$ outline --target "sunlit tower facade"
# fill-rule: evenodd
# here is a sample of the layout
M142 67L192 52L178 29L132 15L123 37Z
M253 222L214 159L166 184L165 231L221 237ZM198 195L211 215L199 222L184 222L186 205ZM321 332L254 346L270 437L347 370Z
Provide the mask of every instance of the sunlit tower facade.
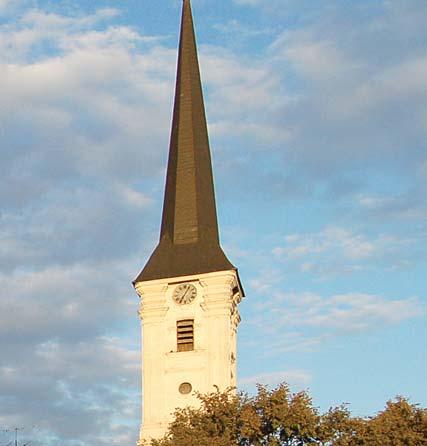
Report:
M204 393L236 386L237 330L240 318L237 306L244 295L237 270L230 262L220 246L210 151L190 0L183 0L183 5L174 106L164 200L159 242L145 266L133 283L141 301L139 314L142 322L142 374L143 378L142 419L139 444L152 438L159 438L165 433L175 408L198 404L194 391Z

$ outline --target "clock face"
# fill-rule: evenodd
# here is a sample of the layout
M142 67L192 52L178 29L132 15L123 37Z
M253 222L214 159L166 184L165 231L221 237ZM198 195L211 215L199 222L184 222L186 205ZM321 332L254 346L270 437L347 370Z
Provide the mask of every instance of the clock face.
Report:
M185 283L178 285L175 289L173 295L173 299L179 304L187 304L192 302L195 298L197 294L197 291L195 286L191 284L187 283Z

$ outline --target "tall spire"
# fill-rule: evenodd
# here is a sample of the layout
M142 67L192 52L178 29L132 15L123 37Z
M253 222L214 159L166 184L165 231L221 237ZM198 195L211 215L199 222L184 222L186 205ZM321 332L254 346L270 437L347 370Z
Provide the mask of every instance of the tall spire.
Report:
M184 0L178 62L174 110L167 177L162 222L161 237L167 234L175 244L193 243L204 237L209 237L218 242L218 233L210 154L205 114L194 31L191 12L190 1Z
M183 0L183 4L174 107L161 229L159 244L135 282L234 269L220 247L208 135L198 61L196 44L190 0Z

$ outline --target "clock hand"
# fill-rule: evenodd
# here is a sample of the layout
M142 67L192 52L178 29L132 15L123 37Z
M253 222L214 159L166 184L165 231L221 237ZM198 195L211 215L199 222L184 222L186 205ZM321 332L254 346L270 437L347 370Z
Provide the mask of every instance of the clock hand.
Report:
M178 295L177 302L181 304L182 303L186 293L186 289L182 295L180 291L180 294Z
M189 287L187 287L187 288L182 296L181 302L183 302L185 297L187 294L189 290Z

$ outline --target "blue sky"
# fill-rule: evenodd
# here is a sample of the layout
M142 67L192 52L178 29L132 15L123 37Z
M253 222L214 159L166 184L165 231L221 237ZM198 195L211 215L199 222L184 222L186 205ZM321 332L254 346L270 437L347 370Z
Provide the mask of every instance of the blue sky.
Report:
M308 389L321 410L346 401L356 415L371 415L382 408L386 400L401 394L426 407L427 339L426 253L427 231L427 3L423 0L344 1L272 0L193 0L214 168L222 244L233 263L238 266L247 296L241 307L242 322L239 333L239 387L251 391L257 381L272 385L286 379L296 389ZM157 243L170 127L181 2L177 0L85 1L0 0L0 205L0 428L23 426L33 445L96 446L133 443L138 433L140 410L140 372L138 300L130 284ZM9 442L10 433L0 431L0 444Z

